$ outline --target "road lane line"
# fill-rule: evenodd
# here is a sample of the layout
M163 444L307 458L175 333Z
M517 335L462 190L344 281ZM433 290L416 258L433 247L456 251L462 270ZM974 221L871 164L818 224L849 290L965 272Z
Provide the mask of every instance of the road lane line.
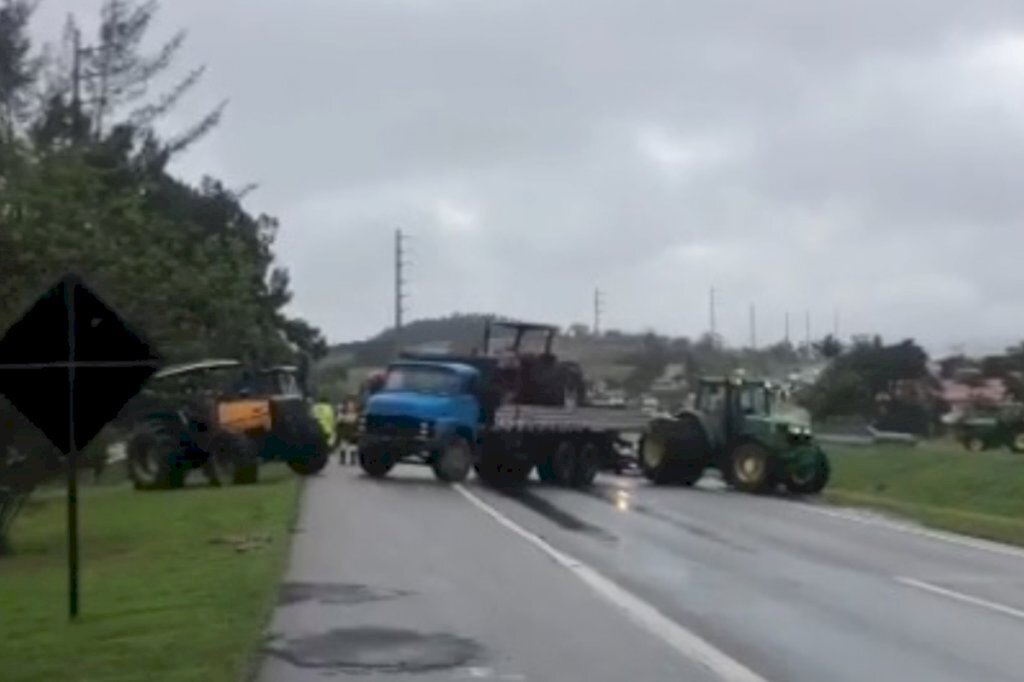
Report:
M958 601L983 608L1022 620L1024 620L1024 610L1017 609L1006 605L962 593L923 581L907 577L896 577L897 582L909 586Z
M829 509L807 504L801 504L797 507L808 512L870 526L918 536L982 551L1018 558L1024 560L1024 550L1015 547L981 539L973 538L952 533L922 528L905 523L874 517L865 517L852 513Z
M631 593L582 562L554 547L541 537L524 528L460 484L454 484L454 488L472 504L503 526L539 549L558 564L572 572L599 595L624 612L635 622L663 641L686 658L703 666L724 682L768 682L767 680L666 616L650 604Z

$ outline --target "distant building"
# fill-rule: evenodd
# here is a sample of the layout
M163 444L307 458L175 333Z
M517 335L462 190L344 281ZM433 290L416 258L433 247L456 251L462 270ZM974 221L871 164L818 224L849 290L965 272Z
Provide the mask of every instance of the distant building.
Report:
M951 411L962 412L973 406L989 404L996 405L1006 401L1010 398L1005 384L1000 378L980 378L970 383L949 379L941 381L940 397L950 406Z

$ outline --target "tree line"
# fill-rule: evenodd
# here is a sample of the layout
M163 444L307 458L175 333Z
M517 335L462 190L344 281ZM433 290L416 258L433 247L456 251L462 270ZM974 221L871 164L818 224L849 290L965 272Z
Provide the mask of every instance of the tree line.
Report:
M235 188L211 176L193 184L171 175L168 165L219 125L225 110L223 102L173 135L159 135L157 126L202 78L204 67L191 68L172 81L185 40L184 31L148 49L150 28L159 8L155 1L108 0L101 6L95 34L83 36L78 18L70 15L63 33L50 45L35 44L29 30L36 0L0 0L0 334L46 289L68 270L80 274L105 300L153 342L168 361L225 355L256 363L292 361L297 354L320 356L327 347L317 328L285 313L292 294L287 270L276 263L273 248L280 224L273 216L248 212L242 201L253 185ZM16 453L40 447L16 413L0 397L0 494L34 478ZM0 542L8 520L0 508ZM172 84L164 91L153 91L158 79Z

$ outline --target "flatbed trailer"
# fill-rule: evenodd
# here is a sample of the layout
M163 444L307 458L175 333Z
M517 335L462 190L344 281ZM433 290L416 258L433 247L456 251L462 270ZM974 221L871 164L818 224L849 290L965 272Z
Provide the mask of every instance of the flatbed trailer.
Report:
M652 418L643 412L626 409L582 406L558 407L513 404L501 406L495 413L492 422L479 431L475 467L479 476L487 482L496 485L518 484L524 482L535 468L541 481L569 487L585 487L591 485L599 470L616 468L619 457L616 447L626 435L641 436L648 431Z

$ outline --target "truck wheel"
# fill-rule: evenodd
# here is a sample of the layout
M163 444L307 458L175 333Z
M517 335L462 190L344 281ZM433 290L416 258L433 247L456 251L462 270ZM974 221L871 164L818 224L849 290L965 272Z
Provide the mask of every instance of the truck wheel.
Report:
M756 442L742 442L732 450L729 457L730 481L735 488L744 492L758 493L767 491L771 486L771 453L765 448Z
M1010 442L1010 448L1013 452L1018 453L1024 453L1024 431L1015 434L1012 438Z
M825 456L820 456L812 469L799 475L795 474L788 474L784 482L787 490L792 494L811 495L819 493L827 485L830 475L830 466L828 460Z
M579 451L574 470L572 483L574 487L581 488L585 488L592 485L600 468L600 450L598 445L592 442L589 442L584 444Z
M370 446L372 447L361 446L358 450L358 458L360 466L367 475L374 478L384 478L394 466L394 461L388 452L383 448L379 446Z
M553 482L561 486L573 486L576 478L576 449L572 441L567 439L560 442L556 450L551 459Z
M556 476L554 468L553 459L553 455L546 455L537 465L537 469L538 477L542 482L552 484L556 483Z
M471 446L464 438L457 436L452 436L444 445L442 449L435 453L432 463L432 468L435 476L438 480L449 483L456 483L464 481L468 475L473 465L473 452Z
M127 472L137 490L146 490L176 488L182 487L187 473L182 462L182 447L180 434L167 425L150 423L138 427L129 440L127 447Z
M252 439L244 435L224 431L211 436L208 448L207 459L203 468L213 485L226 485L231 484L241 485L257 483L259 474L259 456L255 444Z

